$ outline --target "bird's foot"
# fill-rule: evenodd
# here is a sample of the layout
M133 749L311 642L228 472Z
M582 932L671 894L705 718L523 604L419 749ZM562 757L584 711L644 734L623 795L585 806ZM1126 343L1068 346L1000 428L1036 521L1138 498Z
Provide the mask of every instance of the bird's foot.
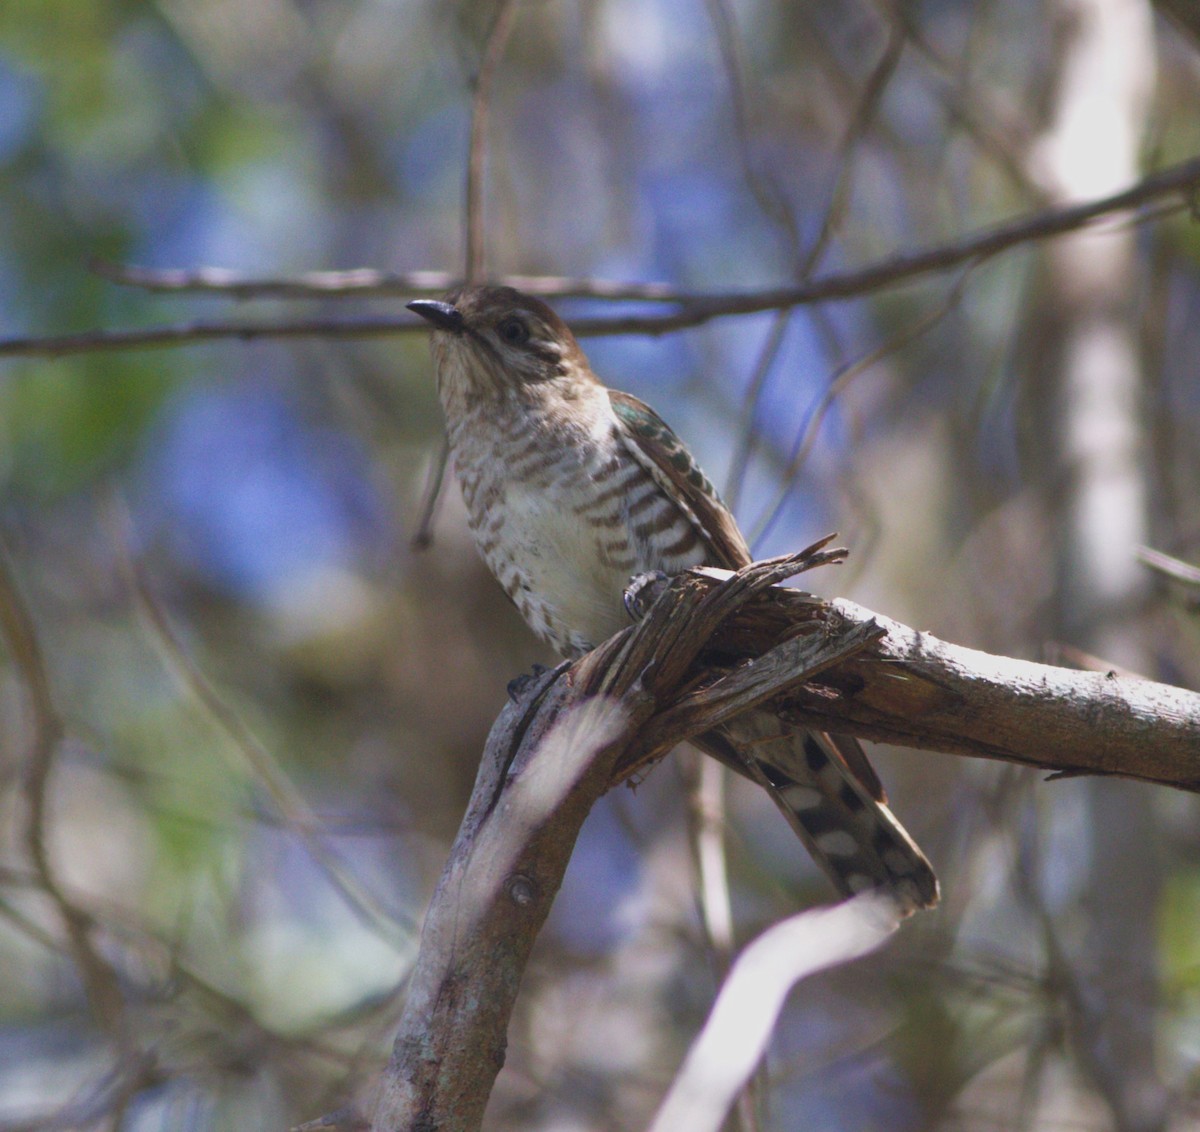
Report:
M522 695L533 681L537 680L547 672L547 666L535 663L530 673L522 673L508 682L507 691L510 700L515 703L519 701Z
M623 599L625 608L632 621L639 621L646 616L650 608L663 592L670 579L668 575L660 570L635 575L624 590Z

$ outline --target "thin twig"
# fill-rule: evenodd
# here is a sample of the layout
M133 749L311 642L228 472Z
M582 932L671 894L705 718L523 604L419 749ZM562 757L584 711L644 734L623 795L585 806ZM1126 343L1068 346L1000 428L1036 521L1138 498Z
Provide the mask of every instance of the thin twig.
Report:
M1044 209L976 232L954 241L915 252L898 254L861 269L819 277L806 283L739 294L699 294L680 299L678 312L667 315L605 317L572 321L572 327L578 335L641 333L655 334L693 327L717 317L755 313L860 296L929 274L944 272L969 263L979 262L1017 246L1074 232L1112 214L1129 211L1176 194L1183 194L1171 212L1191 208L1191 198L1200 187L1200 158L1194 158L1149 176L1130 188L1104 198L1080 204ZM1150 219L1159 220L1163 214L1156 211Z
M714 759L700 757L689 793L689 832L696 868L700 917L706 943L719 986L724 983L734 956L734 930L726 851L726 768ZM737 1095L735 1103L736 1132L756 1132L760 1125L758 1118L758 1103L762 1090L758 1076L751 1076Z
M209 341L308 338L340 339L351 338L358 339L428 331L428 323L418 319L403 317L364 318L348 320L315 318L284 322L210 322L202 320L179 324L132 330L93 330L57 336L35 336L0 339L0 357L56 357L99 352L166 348Z
M484 275L485 256L484 199L487 128L494 79L515 19L516 5L512 0L497 0L496 12L487 36L481 61L472 85L471 123L467 165L464 224L466 235L466 253L465 276L468 283L480 282Z
M729 508L736 513L749 465L762 435L756 424L757 411L769 376L782 345L790 318L791 311L781 311L776 313L759 354L744 399L743 418L738 443L733 455L724 498Z
M926 333L957 305L970 273L966 271L956 282L942 303L915 323L854 362L839 369L827 386L804 426L794 446L782 476L782 488L753 529L750 542L753 547L767 537L780 517L791 493L793 484L807 460L826 415L838 397L855 378Z
M797 279L803 281L809 278L823 255L848 206L853 156L859 142L866 134L885 89L897 66L905 43L905 30L893 21L881 58L872 71L838 147L837 173L818 236L807 251L800 255L798 231L793 214L789 212L787 226L798 254ZM754 424L770 371L783 341L790 310L779 312L772 324L746 393L742 432L732 460L727 491L728 504L735 511L747 470L760 435ZM740 79L735 71L730 80L736 93L742 94ZM728 51L732 67L737 61L737 55L731 47ZM724 11L719 0L710 0L717 10ZM743 141L744 152L748 155L748 141Z
M1044 193L1028 174L1025 155L1030 143L1029 122L1022 119L1001 103L989 86L978 82L973 90L964 91L958 69L930 42L909 4L885 2L878 4L890 17L901 21L917 61L923 64L937 86L936 94L950 119L958 123L982 154L989 156L1014 188L1029 199L1045 201Z
M442 496L442 487L450 453L449 438L444 435L434 462L430 467L426 480L417 527L409 545L415 550L426 550L433 542L433 526Z
M806 280L819 264L844 216L849 204L854 158L859 144L869 129L884 93L899 64L907 38L904 26L892 19L882 54L870 74L838 147L837 172L821 227L813 243L804 255L799 270L799 277Z
M1146 567L1167 578L1191 586L1200 586L1200 569L1180 559L1149 547L1142 546L1137 548L1136 556Z
M763 170L754 159L754 140L761 115L753 114L752 107L762 105L762 96L750 97L742 43L737 33L735 20L726 0L707 0L707 6L726 77L741 168L747 186L763 214L780 229L789 246L791 259L798 259L801 237L795 210L777 179L769 169ZM743 424L739 441L732 460L726 491L729 506L736 511L746 472L759 437L755 422L759 403L785 336L790 310L777 312L757 360L744 397Z
M160 269L93 259L89 263L90 270L108 281L156 293L196 293L236 299L270 298L311 299L439 295L463 283L463 277L447 271L389 272L365 268L336 271L316 271L287 276L252 277L226 268ZM582 297L619 301L678 302L682 295L678 288L662 282L635 283L601 278L530 275L505 275L501 281L524 292L554 298Z
M753 121L752 106L761 103L761 98L750 99L740 38L737 34L734 18L725 0L707 0L707 6L730 91L730 102L734 119L734 131L744 178L761 211L782 230L788 240L793 259L798 253L800 242L799 225L793 208L777 179L761 169L754 159L752 142L758 132Z
M732 959L734 944L732 911L728 880L725 846L726 813L725 798L725 767L714 759L699 757L693 782L689 791L691 838L697 866L701 918L709 950L714 958L718 976L723 979Z
M719 318L854 298L973 262L978 263L1012 248L1076 231L1112 214L1131 211L1178 194L1182 198L1171 208L1154 209L1148 216L1133 217L1133 223L1146 223L1191 206L1191 199L1200 188L1200 157L1153 174L1121 193L1082 204L1040 210L944 244L911 253L898 254L861 269L819 277L805 283L748 292L679 293L672 301L679 309L667 314L603 316L570 321L578 336L642 334L657 335L694 327ZM366 338L429 330L423 319L399 317L350 320L307 319L294 322L250 323L199 322L128 331L88 331L70 335L0 339L0 357L65 355L110 350L158 348L208 340L305 337Z
M763 214L780 229L789 246L791 259L798 258L801 239L795 210L771 169L763 170L755 160L753 142L761 115L752 114L752 106L761 106L761 94L752 100L749 94L743 47L737 32L734 16L725 0L707 0L707 6L727 82L741 169L747 186ZM755 422L759 402L785 335L790 311L779 311L776 315L757 359L744 397L743 424L740 439L732 460L726 491L729 506L736 510L747 469L759 437Z
M497 7L485 43L480 65L472 83L471 123L466 168L467 175L464 199L464 225L466 250L465 279L468 284L480 282L484 277L486 249L485 245L484 202L488 121L494 80L515 19L516 6L513 0L497 0ZM432 525L441 497L450 450L448 437L443 439L426 485L418 525L412 544L415 550L427 549L432 541Z
M26 811L23 840L39 885L56 907L66 933L69 949L80 976L96 1021L114 1039L124 1058L133 1055L124 1023L125 1003L117 973L92 942L92 917L67 896L50 857L47 839L49 788L56 755L64 734L64 725L53 699L51 685L34 622L12 574L6 551L0 546L0 627L12 661L24 685L28 705L30 737L23 778Z

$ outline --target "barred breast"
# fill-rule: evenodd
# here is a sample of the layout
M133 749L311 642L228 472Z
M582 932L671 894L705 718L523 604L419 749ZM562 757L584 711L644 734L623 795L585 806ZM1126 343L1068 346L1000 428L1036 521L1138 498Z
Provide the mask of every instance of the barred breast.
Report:
M486 421L463 418L451 425L450 440L476 546L487 564L534 632L566 657L578 656L629 624L622 596L631 575L659 569L671 575L704 562L707 553L697 528L629 452L621 440L619 423L604 401L604 414L591 413L589 420L532 420L527 412L510 416L490 412Z

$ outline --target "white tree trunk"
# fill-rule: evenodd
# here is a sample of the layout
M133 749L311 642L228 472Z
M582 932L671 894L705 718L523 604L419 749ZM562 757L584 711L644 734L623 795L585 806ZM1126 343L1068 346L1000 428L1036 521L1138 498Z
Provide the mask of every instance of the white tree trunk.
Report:
M1056 243L1049 253L1059 360L1059 433L1067 474L1060 601L1061 633L1070 641L1114 663L1143 672L1149 661L1130 626L1143 584L1134 549L1147 540L1143 434L1139 411L1141 379L1133 304L1134 232L1119 228L1093 231ZM1165 1126L1168 1099L1154 1056L1155 921L1160 880L1153 850L1154 800L1144 788L1097 779L1089 786L1091 843L1082 899L1087 929L1074 936L1055 923L1069 958L1081 1059L1113 1111L1117 1129L1145 1132ZM1067 34L1053 119L1037 151L1039 177L1058 203L1071 203L1126 187L1137 179L1143 124L1156 73L1152 18L1149 0L1058 0L1052 6Z

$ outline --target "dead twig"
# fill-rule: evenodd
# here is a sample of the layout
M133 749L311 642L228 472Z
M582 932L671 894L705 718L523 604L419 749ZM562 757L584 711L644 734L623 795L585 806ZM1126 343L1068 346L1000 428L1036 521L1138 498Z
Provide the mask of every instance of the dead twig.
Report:
M767 536L782 515L793 488L811 452L826 416L838 398L857 377L918 339L937 324L956 307L966 286L970 273L969 268L956 280L945 297L936 307L865 355L835 371L801 429L787 458L787 464L780 477L781 485L775 497L752 528L750 542L753 547Z
M468 147L464 226L466 237L466 280L471 283L482 281L484 273L485 255L484 230L484 197L487 130L493 85L501 59L515 20L516 4L511 0L497 0L497 7L486 39L480 64L472 85L471 127Z
M5 552L0 547L0 629L11 660L24 685L28 710L29 747L24 762L23 786L25 802L24 845L40 888L48 896L60 916L72 959L80 974L95 1020L113 1041L125 1062L140 1057L132 1047L125 1023L125 1002L117 972L95 944L93 920L86 910L67 896L51 857L47 841L49 794L56 756L66 730L56 706L35 625L12 572Z
M425 550L433 543L433 526L438 512L445 472L448 465L450 454L450 445L448 437L443 436L436 454L427 474L416 530L409 544L415 550Z
M570 320L577 336L662 334L698 326L718 318L780 310L821 302L854 298L995 256L1015 247L1067 234L1119 213L1134 212L1171 197L1180 198L1170 207L1157 208L1133 219L1139 222L1157 222L1167 215L1190 207L1190 195L1200 188L1200 158L1195 158L1148 176L1129 189L1098 200L1041 210L925 250L899 254L860 269L818 277L805 283L748 292L679 293L656 300L675 304L676 311L658 314L624 314ZM56 336L28 336L0 339L0 357L54 357L101 351L160 348L213 340L311 337L334 338L366 338L427 331L427 324L415 317L381 317L346 320L312 318L286 322L196 322L134 330L95 330Z
M156 293L199 294L241 300L260 298L283 299L312 299L439 295L463 283L461 275L443 271L390 272L367 268L307 272L291 276L255 277L224 268L160 269L93 259L89 264L90 271L112 282ZM618 301L677 302L680 296L678 289L662 282L637 283L606 279L550 276L504 275L503 282L525 292L551 298L594 298Z
M1200 587L1200 569L1178 558L1152 548L1143 546L1138 548L1136 553L1137 557L1145 566L1158 574L1171 580L1189 586Z

